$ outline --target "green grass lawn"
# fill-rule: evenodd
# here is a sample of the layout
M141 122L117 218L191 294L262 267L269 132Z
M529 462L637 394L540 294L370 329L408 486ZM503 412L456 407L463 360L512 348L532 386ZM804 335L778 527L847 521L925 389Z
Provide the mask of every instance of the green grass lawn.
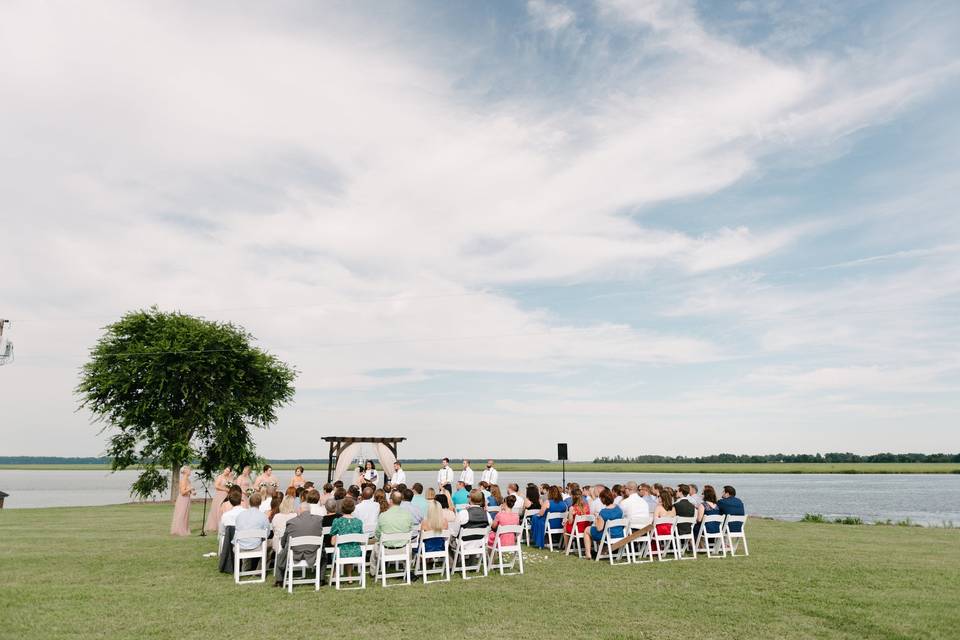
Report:
M660 464L618 463L600 464L589 462L572 462L565 465L568 472L700 473L720 474L727 473L786 473L791 474L824 473L834 474L889 473L895 474L960 473L960 463L772 463L750 464L746 463ZM106 464L3 464L0 469L31 470L102 470L111 468ZM501 471L558 472L562 469L560 463L509 463L496 466ZM408 463L403 467L409 471L436 471L438 464ZM292 470L296 464L274 464L276 470ZM307 472L327 469L324 465L307 465ZM479 464L476 468L478 474L482 468ZM454 468L460 468L455 462Z
M536 638L804 638L957 638L960 620L960 533L956 530L794 523L758 520L748 523L751 557L612 567L539 551L529 553L526 575L422 585L340 592L301 587L292 595L267 585L234 585L231 577L217 573L214 559L200 556L215 547L215 537L173 538L167 534L172 507L168 505L126 505L105 507L0 510L0 638L371 638ZM192 522L201 520L198 505Z

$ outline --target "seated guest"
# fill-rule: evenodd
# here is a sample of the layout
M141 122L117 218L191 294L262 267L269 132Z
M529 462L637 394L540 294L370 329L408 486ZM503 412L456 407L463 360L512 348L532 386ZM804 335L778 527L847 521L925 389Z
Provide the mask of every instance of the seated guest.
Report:
M646 483L642 483L639 487L639 493L642 499L647 503L649 512L652 513L654 512L658 503L658 499L652 492L652 487Z
M600 494L607 489L604 485L601 484L592 486L592 497L589 504L590 508L592 514L596 514L605 507L604 506L600 498Z
M263 539L259 538L237 538L235 533L234 543L237 543L241 550L250 550L255 549L260 546L264 539L269 535L270 529L270 524L266 516L260 509L262 499L260 493L253 493L249 498L249 502L250 508L244 510L239 513L236 518L236 532L254 530L258 530L264 533Z
M527 486L525 499L524 500L524 509L527 511L538 511L542 513L543 508L541 504L539 491L535 485L531 484Z
M500 489L498 485L490 485L489 490L489 494L486 498L486 503L488 507L496 507L502 504L504 502Z
M319 552L322 561L323 557L319 545L304 545L290 548L289 540L296 537L315 536L319 537L323 535L323 520L322 516L314 514L309 507L319 503L320 493L313 488L304 493L304 510L300 514L287 520L281 543L281 552L276 560L274 572L277 586L282 586L287 554L292 553L292 560L296 562L305 561L310 567L316 564Z
M613 492L615 501L614 504L619 505L622 499L623 495L622 491L623 487L619 484L614 484L611 490Z
M562 521L562 516L567 510L566 504L562 499L562 495L559 488L555 485L548 488L547 497L547 503L542 505L541 512L531 517L531 531L533 544L538 548L544 548L546 541L546 532L548 521L552 528L559 528L563 525L555 524L558 521Z
M636 482L631 481L625 484L623 490L624 497L618 505L621 509L624 515L623 516L631 525L644 526L649 523L650 517L650 512L647 504L640 496L638 492L639 488Z
M360 556L362 552L360 544L355 542L343 543L338 543L338 536L353 534L363 534L363 523L353 515L355 507L354 499L348 496L339 503L340 516L333 520L330 532L331 540L331 545L337 548L341 557L351 558ZM347 565L347 575L352 575L352 565Z
M303 497L304 494L307 490L302 486L295 488L295 494L294 507L296 513L300 513L303 509L303 505L305 501Z
M696 508L689 498L690 489L688 485L681 483L678 487L675 497L674 508L677 516L687 518L696 516ZM692 530L692 525L688 523L677 523L677 532L682 535L690 534Z
M363 524L363 532L370 537L374 535L380 513L380 506L374 499L375 490L372 484L367 484L364 488L361 495L362 499L356 506L354 513L356 517L360 519Z
M356 503L360 498L360 488L356 485L351 485L347 490L347 495L354 499Z
M275 553L279 553L281 541L285 532L287 522L296 516L293 506L294 500L292 496L285 496L281 502L277 512L271 520L271 524L273 531L272 546Z
M516 499L513 509L517 514L522 514L524 510L524 497L520 493L519 485L516 483L509 483L507 490L509 495L513 495Z
M516 496L508 496L503 501L498 512L490 525L491 529L487 543L490 548L494 545L498 527L502 525L519 525L519 515L513 511L516 501ZM512 533L504 533L501 539L501 546L513 546L516 542L516 535Z
M273 498L275 494L275 490L273 486L263 486L261 489L261 501L260 510L265 513L269 513Z
M347 496L346 490L341 486L334 489L333 497L336 502L337 506L337 514L342 513L340 506Z
M388 510L379 516L375 534L378 539L385 533L410 533L413 527L413 519L409 511L402 506L403 502L403 495L398 491L394 491L391 495L390 500L391 504ZM389 543L385 543L385 546L398 548L403 546L404 542L393 542Z
M663 518L672 518L676 516L676 511L673 506L673 494L666 488L662 488L660 492L660 498L657 506L653 514L654 519ZM672 531L673 525L669 523L656 524L656 531L659 536L670 536ZM653 542L653 548L656 549L656 542Z
M698 486L692 483L688 483L689 489L689 500L693 503L695 507L699 507L701 503L701 498L698 494Z
M734 487L727 485L723 487L723 493L721 499L717 501L717 506L721 514L726 515L742 516L745 515L745 508L741 499L736 497L736 491ZM742 530L741 523L737 522L729 524L729 530L732 532L739 532Z
M697 508L697 524L695 525L694 532L695 540L699 535L699 530L703 526L702 522L705 516L712 515L722 515L717 505L717 499L714 488L709 484L704 486L700 504ZM720 522L707 523L707 533L715 534L720 532Z
M419 509L422 514L426 514L427 510L427 501L423 496L424 489L421 483L418 482L413 484L412 488L414 495L411 501L413 505Z
M242 505L242 493L239 487L234 486L228 492L228 497L224 504L229 507L220 518L218 530L219 535L224 535L226 526L235 526L237 516L245 509Z
M619 506L614 504L614 497L613 493L610 489L604 488L600 494L599 499L603 507L596 515L594 525L589 528L589 535L584 538L585 546L585 554L588 559L592 559L592 545L599 545L603 536L603 532L607 522L623 518L623 513ZM610 535L616 539L624 535L623 527L615 527L610 529Z
M435 496L435 500L440 507L444 518L447 522L452 536L456 536L459 531L459 525L455 511L453 508L451 499L448 492L445 491Z
M324 484L322 488L322 492L320 498L320 504L326 504L327 500L333 498L333 494L334 488L333 484L328 482Z
M482 492L477 488L469 493L469 501L466 508L460 510L456 513L461 532L461 539L465 541L476 539L483 536L463 533L463 529L487 529L489 522L484 506L484 500Z
M414 496L413 489L405 488L399 492L402 496L402 501L401 506L410 514L413 525L418 527L424 516L422 512L417 507L413 505L412 500Z
M268 520L272 523L274 518L279 512L280 507L282 503L283 497L277 492L272 498L269 510L267 514Z
M579 488L573 487L571 497L572 502L569 510L567 520L564 525L565 532L563 543L564 548L566 548L573 531L573 527L577 516L590 515L590 508ZM577 524L578 531L581 535L589 525L589 521L582 521Z
M457 481L457 489L452 496L452 500L455 508L460 507L458 506L468 504L469 500L469 493L467 490L463 481Z
M421 532L426 533L442 533L449 529L449 520L445 517L444 512L450 513L449 510L443 509L437 501L431 500L428 504L426 517L421 521L420 528ZM435 552L445 550L445 540L442 538L432 538L424 540L424 550L427 552Z

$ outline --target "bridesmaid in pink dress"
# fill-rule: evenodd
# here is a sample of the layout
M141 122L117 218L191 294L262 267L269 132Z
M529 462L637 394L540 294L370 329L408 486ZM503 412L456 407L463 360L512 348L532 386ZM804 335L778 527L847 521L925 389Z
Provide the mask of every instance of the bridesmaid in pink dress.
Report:
M220 475L216 476L214 483L215 492L213 498L205 528L207 532L214 532L218 530L220 512L222 503L227 498L227 482L232 481L232 467L226 466Z
M250 476L251 470L250 465L245 465L237 479L237 485L240 487L242 496L242 506L245 508L249 508L249 503L248 499L249 497L248 490L252 488L252 481Z
M194 490L190 483L190 475L191 471L190 467L185 465L181 470L180 477L179 494L176 500L170 532L172 535L185 536L190 536L189 520L191 501Z

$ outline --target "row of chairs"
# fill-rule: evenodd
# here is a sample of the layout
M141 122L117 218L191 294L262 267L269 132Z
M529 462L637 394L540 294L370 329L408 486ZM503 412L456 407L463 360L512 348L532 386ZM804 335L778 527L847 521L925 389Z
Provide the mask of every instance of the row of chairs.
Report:
M749 555L745 529L747 516L719 515L705 515L695 536L696 517L663 517L639 522L619 519L606 522L595 556L595 560L607 559L612 564L627 564L669 560L671 555L676 559L696 559L698 552L703 552L711 558L737 555L742 542L743 555ZM575 548L578 558L584 555L584 536L595 521L595 515L576 515L564 553L569 556ZM545 542L548 549L554 551L554 535L564 535L568 512L556 512L545 523ZM612 547L629 535L653 524L651 530L616 550ZM527 511L523 517L523 525L526 542L530 544L531 531L530 516L538 511ZM619 530L624 533L620 536L613 536L612 530ZM582 523L586 523L584 532L579 531ZM680 532L681 526L685 529L685 533Z
M318 591L322 577L321 558L327 558L327 577L339 591L344 583L357 583L353 588L365 589L367 571L386 588L390 579L400 579L402 584L411 584L411 570L422 578L425 584L451 580L451 571L461 573L463 579L468 579L468 573L481 573L485 577L495 569L502 575L523 575L522 527L503 525L497 528L493 546L486 545L491 528L461 528L458 536L452 537L449 531L422 533L418 530L407 533L384 534L373 544L366 533L337 535L337 545L323 547L323 539L330 534L330 527L324 528L324 536L299 536L288 539L288 547L313 546L318 548L316 563L310 565L305 560L293 561L293 553L287 553L282 582L291 594L295 584L313 584ZM268 569L269 547L265 531L260 530L237 531L234 540L234 579L237 584L265 582ZM358 543L361 551L358 556L346 556L341 553L341 544ZM443 539L443 549L427 552L427 540ZM238 541L260 539L257 548L247 550L241 549ZM258 560L258 568L243 570L244 560ZM308 578L306 572L313 569L313 577ZM356 573L346 571L348 567L356 569ZM504 542L512 536L513 544ZM431 581L430 576L440 576Z

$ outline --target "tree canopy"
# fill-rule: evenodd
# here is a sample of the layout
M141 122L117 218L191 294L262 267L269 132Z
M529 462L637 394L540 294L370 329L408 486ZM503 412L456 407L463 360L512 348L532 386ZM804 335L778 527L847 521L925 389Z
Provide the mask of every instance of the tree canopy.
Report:
M230 323L215 322L175 312L169 314L154 307L129 313L107 327L82 368L77 393L81 398L80 407L90 410L97 421L106 422L100 433L109 432L107 451L114 471L134 466L142 469L130 492L142 497L164 492L168 486L165 470L172 470L171 497L176 495L179 482L178 469L184 464L195 464L203 476L210 478L214 470L228 464L237 466L257 462L252 430L267 427L276 420L276 410L293 399L296 370L274 356L250 345L253 337L242 328Z

